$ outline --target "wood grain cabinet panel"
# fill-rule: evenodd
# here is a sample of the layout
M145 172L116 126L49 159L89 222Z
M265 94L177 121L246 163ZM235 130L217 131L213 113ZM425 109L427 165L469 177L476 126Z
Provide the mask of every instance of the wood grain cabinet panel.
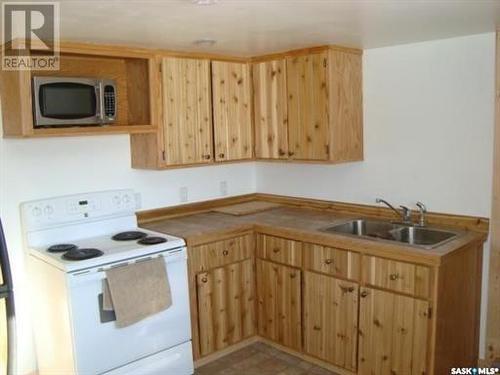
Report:
M261 336L293 349L297 350L301 350L302 331L301 308L301 271L298 269L281 265L267 261L257 259L257 308L258 332Z
M213 161L212 138L212 118L211 95L210 61L169 57L162 60L163 120L163 129L165 160L166 165L176 165L202 163L207 163Z
M388 375L421 375L427 373L427 341L429 325L429 302L414 298L369 288L360 288L359 346L359 353L358 374L363 375L367 374Z
M328 52L320 53L302 56L287 57L286 62L288 93L288 118L289 154L291 159L306 160L329 160L329 152L328 87L327 72Z
M217 161L223 161L249 159L253 158L252 93L252 86L250 68L250 64L216 61L212 61L212 70L213 106L214 123L215 157Z
M300 267L302 266L302 242L262 234L258 234L257 237L256 252L258 257L280 263Z
M252 259L213 269L208 272L197 274L196 279L196 284L198 300L199 341L201 356L220 350L254 335L255 331L255 290L254 267Z
M357 322L358 302L358 284L315 273L305 271L304 276L304 297L303 301L304 317L304 351L308 354L349 370L355 371L357 364L357 344L358 326Z
M362 56L359 54L355 54L337 50L329 50L328 70L329 76L329 110L330 132L330 160L337 163L341 162L363 160L363 111L362 88Z
M254 102L255 138L256 158L277 159L288 159L288 135L287 112L287 94L286 71L286 63L285 59L264 62L253 64Z
M413 295L418 297L427 298L430 296L430 291L431 277L429 267L414 264L387 259L371 256L363 256L362 265L362 274L363 282L370 285L399 292Z
M360 254L354 252L318 245L307 243L303 243L304 261L304 266L307 269L348 279L359 280L360 276Z
M189 260L192 272L196 272L204 271L232 263L251 258L253 256L254 244L254 234L248 234L246 235L196 246L189 249Z

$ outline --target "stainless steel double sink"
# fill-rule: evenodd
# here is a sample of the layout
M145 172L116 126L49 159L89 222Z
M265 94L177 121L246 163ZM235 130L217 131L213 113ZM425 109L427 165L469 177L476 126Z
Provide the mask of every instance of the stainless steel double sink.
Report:
M381 239L416 246L427 249L431 249L441 245L457 237L459 233L433 228L415 226L376 220L356 219L344 223L333 225L320 230L326 232L356 236L374 239Z

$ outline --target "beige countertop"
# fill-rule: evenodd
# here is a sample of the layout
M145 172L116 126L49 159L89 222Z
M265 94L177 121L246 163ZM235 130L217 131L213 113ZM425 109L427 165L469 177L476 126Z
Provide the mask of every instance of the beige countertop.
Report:
M324 232L320 229L361 216L353 215L338 214L322 210L308 208L283 206L265 211L242 216L237 216L215 212L203 212L145 223L140 226L155 231L173 235L184 238L189 246L193 246L203 243L211 242L247 231L254 230L258 232L328 246L356 251L371 255L375 255L431 265L439 265L448 255L476 241L480 245L486 237L484 233L453 228L447 228L459 233L458 237L433 249L425 249L384 240L362 238L346 235Z

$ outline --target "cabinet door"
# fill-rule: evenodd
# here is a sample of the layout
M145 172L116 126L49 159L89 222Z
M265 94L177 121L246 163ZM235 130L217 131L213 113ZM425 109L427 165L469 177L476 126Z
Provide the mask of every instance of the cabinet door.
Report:
M248 260L214 269L208 272L198 274L196 278L197 287L200 353L203 356L222 349L254 335L255 319L255 297L253 260Z
M286 68L286 63L285 59L275 60L253 64L254 100L255 145L256 158L279 159L288 159L288 137L287 114Z
M164 157L166 165L179 165L211 162L213 158L212 145L212 119L210 77L210 61L202 60L175 58L163 58L162 64L163 115Z
M260 335L278 343L296 350L301 350L301 270L294 268L280 265L270 262L258 259L257 262L257 277L258 303L257 307L258 313L258 331Z
M327 160L329 156L329 134L328 109L327 52L302 56L288 57L286 66L288 91L288 115L289 153L291 158L303 160Z
M214 117L215 151L216 160L221 161L247 159L253 158L252 136L251 85L250 68L249 64L214 61L212 64L212 74Z
M428 314L429 305L427 301L369 288L360 288L359 347L359 374L401 375L420 375L426 373L427 352Z
M304 272L304 349L306 353L341 367L354 371L356 367L356 350L358 329L357 324L358 298L358 284L310 272Z

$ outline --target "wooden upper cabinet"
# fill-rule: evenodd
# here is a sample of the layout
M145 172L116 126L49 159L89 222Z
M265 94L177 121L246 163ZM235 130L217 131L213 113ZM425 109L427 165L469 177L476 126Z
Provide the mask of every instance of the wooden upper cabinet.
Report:
M162 60L162 85L163 117L164 160L166 165L176 165L206 163L213 161L212 132L212 119L210 65L210 60L200 60L168 57Z
M305 160L328 160L330 155L329 144L328 97L328 78L327 73L328 51L302 56L287 57L286 62L288 93L288 131L289 155L292 159Z
M335 49L330 49L328 53L329 96L330 146L330 153L329 157L332 162L342 162L363 160L363 111L362 88L362 55L358 53L348 52Z
M252 97L252 88L250 68L250 64L232 62L212 61L212 82L213 104L215 149L215 160L220 161L251 159L253 155Z
M288 135L287 112L286 60L284 59L269 61L253 64L254 104L255 134L255 146L256 158L275 159L288 159Z

